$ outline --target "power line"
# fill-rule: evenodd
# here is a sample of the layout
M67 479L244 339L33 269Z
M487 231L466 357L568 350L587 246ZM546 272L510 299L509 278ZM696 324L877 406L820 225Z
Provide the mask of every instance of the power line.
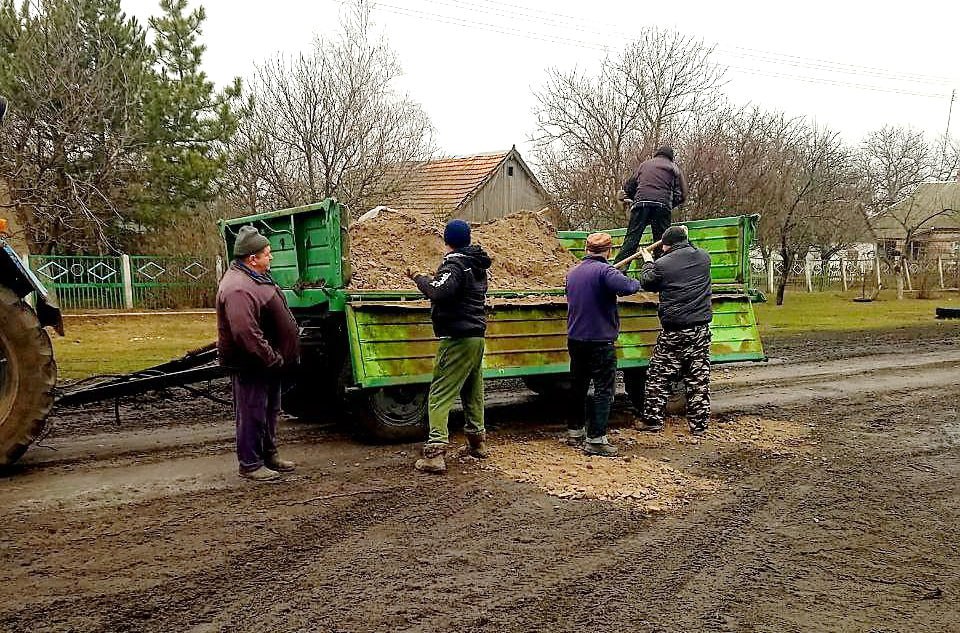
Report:
M960 84L960 79L893 71L885 69L803 57L735 46L730 49L718 45L714 50L719 55L752 61L757 60L771 64L793 66L798 68L860 77L864 75L901 83L926 84L942 86ZM624 41L630 40L631 34L617 30L613 25L594 22L603 25L605 30L601 32L584 29L583 20L560 14L547 16L534 10L520 9L489 0L479 0L496 8L488 9L463 0L434 0L433 4L485 15L492 15L514 19L524 18L545 26L576 30L580 32L602 36L616 35ZM512 35L515 29L510 29L511 33L506 33L501 25L479 22L469 19L390 5L391 12L410 11L423 15L435 16L439 20L466 26L479 25L487 30ZM561 43L574 39L557 35L538 34L531 39ZM606 46L599 46L592 42L573 40L585 47L597 50L608 50ZM524 30L519 33L526 37L531 37L530 31ZM563 20L577 20L576 24L568 24Z
M551 43L571 46L603 52L609 52L609 47L591 42L555 35L549 35L453 16L377 2L376 8L402 16L426 19L470 29L479 30ZM896 87L878 86L835 79L798 75L741 66L736 64L722 63L721 65L736 72L759 76L770 77L849 88L936 99L946 98L946 94L936 94L919 92ZM434 4L451 4L442 0L434 0ZM342 4L345 0L336 0Z

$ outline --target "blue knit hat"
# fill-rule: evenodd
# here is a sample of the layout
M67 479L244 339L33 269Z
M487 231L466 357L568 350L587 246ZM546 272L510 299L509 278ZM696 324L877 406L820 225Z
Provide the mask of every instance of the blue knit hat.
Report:
M470 244L471 240L471 230L468 223L460 219L455 219L447 222L444 232L444 239L445 243L454 248L461 248Z

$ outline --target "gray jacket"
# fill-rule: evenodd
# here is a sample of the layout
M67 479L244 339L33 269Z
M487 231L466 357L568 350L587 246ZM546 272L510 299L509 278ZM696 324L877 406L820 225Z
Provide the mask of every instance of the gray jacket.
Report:
M659 293L660 299L658 313L663 330L680 330L710 323L712 318L711 297L711 261L708 253L693 246L688 241L672 246L671 250L655 261L644 264L641 271L641 283L644 290Z

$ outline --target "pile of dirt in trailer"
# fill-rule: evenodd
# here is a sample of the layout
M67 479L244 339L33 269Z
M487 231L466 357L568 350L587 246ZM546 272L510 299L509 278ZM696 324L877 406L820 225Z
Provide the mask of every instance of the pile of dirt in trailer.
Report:
M444 255L441 227L428 220L411 214L385 209L372 217L354 223L350 228L350 249L352 272L350 288L360 290L416 290L416 285L404 275L407 267L430 274L436 271ZM521 212L472 228L473 243L481 245L494 261L489 272L489 289L494 290L525 290L563 287L567 271L578 261L557 239L555 229L542 213Z

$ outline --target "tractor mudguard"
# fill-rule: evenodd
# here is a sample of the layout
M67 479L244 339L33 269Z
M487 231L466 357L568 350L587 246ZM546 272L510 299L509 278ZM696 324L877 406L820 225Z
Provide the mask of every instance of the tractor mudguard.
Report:
M33 272L25 266L12 248L3 241L0 250L0 285L5 286L13 291L21 299L34 292L35 297L35 309L41 325L51 327L63 337L64 331L62 313L56 302Z

